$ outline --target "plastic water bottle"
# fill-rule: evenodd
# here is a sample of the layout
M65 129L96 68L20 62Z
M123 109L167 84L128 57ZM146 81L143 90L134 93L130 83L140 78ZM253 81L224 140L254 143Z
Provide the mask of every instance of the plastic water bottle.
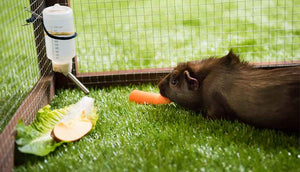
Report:
M62 6L58 4L54 4L56 5L48 7L43 10L43 15L44 29L49 33L54 36L61 38L69 37L75 34L73 19L73 12L71 8L66 6ZM54 71L60 70L56 72L61 72L63 73L68 72L62 68L68 67L68 71L71 69L69 64L71 64L72 60L76 53L75 50L75 38L63 40L57 39L52 38L45 34L46 49L47 57L53 61L53 67Z

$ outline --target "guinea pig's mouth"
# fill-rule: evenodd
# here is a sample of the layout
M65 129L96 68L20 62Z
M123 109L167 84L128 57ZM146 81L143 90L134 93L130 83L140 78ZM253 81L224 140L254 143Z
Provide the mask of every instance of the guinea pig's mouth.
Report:
M163 89L160 89L160 92L161 96L165 97L169 98L168 97Z
M162 82L158 84L159 90L160 90L160 94L164 97L168 97L166 92L167 88L166 90L164 83L163 84Z

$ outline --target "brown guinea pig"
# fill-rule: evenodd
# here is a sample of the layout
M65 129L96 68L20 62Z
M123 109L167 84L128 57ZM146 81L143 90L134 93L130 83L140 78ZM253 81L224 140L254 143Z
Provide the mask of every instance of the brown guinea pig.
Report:
M161 95L167 97L172 101L189 109L203 112L207 117L215 119L222 119L237 120L257 127L268 128L292 131L299 131L300 121L299 115L300 99L300 66L292 67L277 68L268 70L255 68L247 63L240 61L239 56L230 51L227 55L221 58L210 58L203 60L181 63L169 74L160 81L159 86Z

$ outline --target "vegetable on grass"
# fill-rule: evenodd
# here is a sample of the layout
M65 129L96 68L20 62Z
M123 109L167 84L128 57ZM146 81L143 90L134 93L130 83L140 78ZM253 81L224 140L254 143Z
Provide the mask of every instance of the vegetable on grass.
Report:
M162 104L167 104L171 102L168 98L161 96L160 94L147 92L138 90L135 90L131 92L129 96L129 100L135 102L139 104L151 104L155 105Z
M16 141L19 150L24 153L28 153L40 156L44 156L55 150L55 148L61 145L62 143L77 140L83 136L92 129L95 125L98 119L98 115L94 106L94 99L89 97L83 97L80 101L75 104L59 109L51 110L49 105L46 106L39 110L34 121L29 125L27 126L20 120L16 127L17 132ZM66 131L62 130L61 125L75 123L72 127L68 128L68 132L77 133L77 136L70 139L69 136L65 140ZM82 131L78 132L78 127L82 126L83 123L83 126L89 126L83 128L84 132ZM56 141L51 134L56 125L59 127L54 130L54 136L56 137ZM57 140L62 140L64 141L57 142ZM70 129L73 128L73 131Z
M74 141L78 140L88 133L92 128L92 122L86 117L82 116L82 117L71 120L66 122L62 122L56 125L51 133L55 140L60 141Z

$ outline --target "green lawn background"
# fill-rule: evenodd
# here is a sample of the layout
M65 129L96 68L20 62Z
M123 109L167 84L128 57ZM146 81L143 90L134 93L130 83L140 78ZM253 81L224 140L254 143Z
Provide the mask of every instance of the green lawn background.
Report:
M231 47L244 59L251 62L271 62L299 60L300 28L300 1L252 0L248 1L210 0L201 1L195 0L175 0L115 1L93 1L74 0L70 3L74 10L75 26L78 33L77 44L77 54L80 72L92 72L131 69L156 68L174 66L179 62L216 56L224 56Z

